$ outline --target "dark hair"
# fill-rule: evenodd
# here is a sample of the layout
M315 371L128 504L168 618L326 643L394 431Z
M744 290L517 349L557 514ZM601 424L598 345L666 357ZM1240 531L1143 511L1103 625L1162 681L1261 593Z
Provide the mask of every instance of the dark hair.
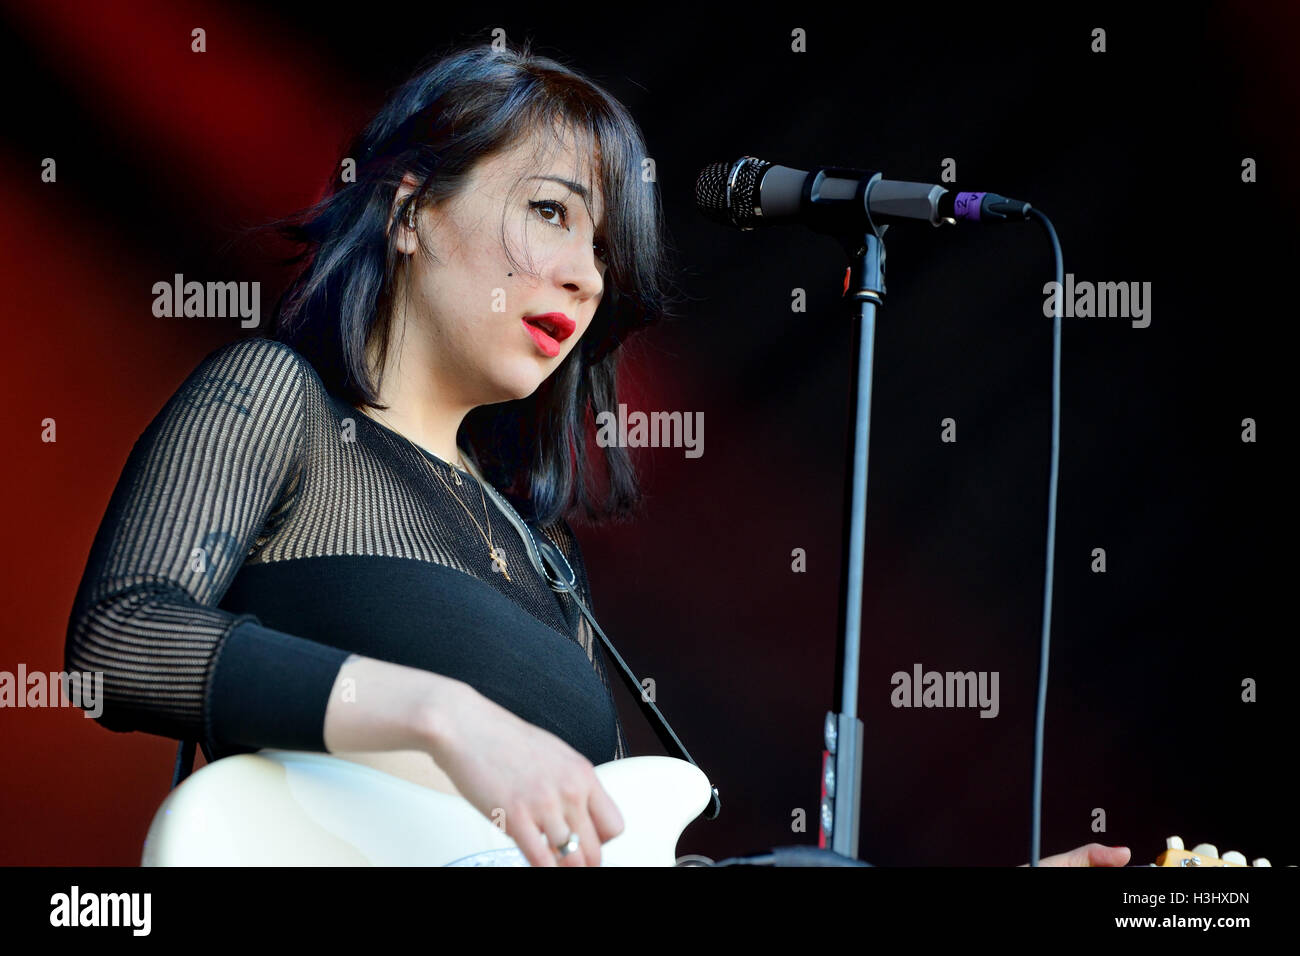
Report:
M458 434L490 481L511 496L531 518L544 526L579 507L591 522L629 517L641 504L640 486L627 450L617 445L603 447L604 500L592 494L590 442L597 413L617 410L616 368L627 336L658 319L671 316L666 246L658 186L641 175L646 149L640 129L624 107L589 78L553 59L533 54L527 39L517 51L483 44L432 54L392 93L372 121L352 140L341 167L355 163L355 182L336 175L325 197L307 210L268 225L304 249L288 262L306 263L277 303L273 337L293 346L313 363L327 388L354 405L382 408L366 366L366 346L374 334L381 363L391 334L393 283L400 259L388 224L402 176L410 171L421 183L399 212L445 201L461 190L475 163L538 132L573 132L581 154L596 171L605 209L606 283L602 300L581 342L530 397L472 409Z

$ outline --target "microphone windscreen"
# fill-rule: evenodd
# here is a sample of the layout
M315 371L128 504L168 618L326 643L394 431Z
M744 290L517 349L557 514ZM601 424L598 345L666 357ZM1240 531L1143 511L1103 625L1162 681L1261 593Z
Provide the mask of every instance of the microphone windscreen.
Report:
M747 155L735 163L716 162L701 170L695 186L695 202L701 213L711 220L744 229L752 228L758 218L758 185L765 169L772 164Z

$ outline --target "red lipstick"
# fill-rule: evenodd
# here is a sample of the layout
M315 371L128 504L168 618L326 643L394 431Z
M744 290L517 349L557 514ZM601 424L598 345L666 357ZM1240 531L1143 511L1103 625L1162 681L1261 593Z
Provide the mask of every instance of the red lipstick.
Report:
M554 357L560 353L560 343L574 332L577 324L564 313L554 312L542 314L525 316L522 321L525 328L541 351L549 357Z

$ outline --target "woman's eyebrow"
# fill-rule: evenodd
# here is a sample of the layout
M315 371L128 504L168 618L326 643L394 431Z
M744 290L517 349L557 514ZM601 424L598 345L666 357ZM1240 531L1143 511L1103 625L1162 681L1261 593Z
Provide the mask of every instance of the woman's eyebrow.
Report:
M581 184L558 177L554 176L543 176L540 175L527 178L552 181L563 185L586 201L590 202L590 193L588 189Z

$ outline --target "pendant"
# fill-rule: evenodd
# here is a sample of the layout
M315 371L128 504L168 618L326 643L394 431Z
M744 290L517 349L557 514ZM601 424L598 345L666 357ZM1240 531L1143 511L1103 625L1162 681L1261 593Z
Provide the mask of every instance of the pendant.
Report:
M452 476L457 486L462 486L463 484L462 480L457 470L453 467L451 470Z
M493 548L490 553L494 565L493 569L494 573L499 572L505 574L506 580L511 581L507 568L504 552L499 548Z

